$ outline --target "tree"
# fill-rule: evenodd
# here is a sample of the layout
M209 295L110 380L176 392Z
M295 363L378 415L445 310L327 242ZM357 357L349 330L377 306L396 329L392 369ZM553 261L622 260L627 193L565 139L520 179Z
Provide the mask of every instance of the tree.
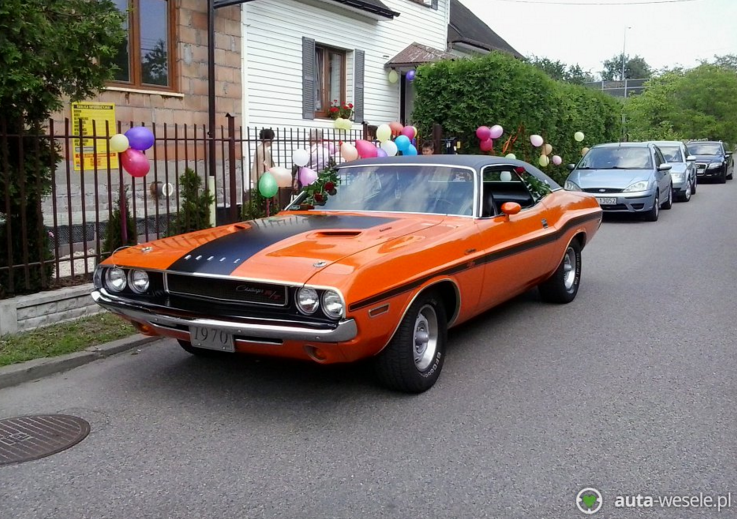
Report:
M0 150L0 168L5 171L0 177L0 193L11 193L10 205L0 202L5 221L0 228L0 241L5 252L7 242L12 244L12 254L3 252L0 256L0 267L26 263L32 264L20 283L20 273L0 268L0 292L13 293L37 291L47 285L51 266L37 264L50 258L48 235L43 225L41 201L51 187L51 168L60 150L46 139L37 138L43 134L43 125L53 112L61 109L65 98L74 101L88 98L101 89L114 72L114 67L100 65L112 61L118 45L124 37L123 16L111 0L1 0L0 5L0 85L0 132L8 134Z
M587 71L584 71L580 65L567 65L559 60L553 61L547 58L541 58L534 55L527 58L527 62L545 73L553 79L574 84L582 85L587 82L592 82L596 79Z
M164 41L159 39L156 43L153 49L146 53L143 62L142 69L143 83L166 86L168 83L168 60L167 56L168 52Z
M649 81L643 94L627 101L625 109L630 137L637 140L647 140L665 138L687 139L702 138L725 141L731 143L737 143L737 74L727 66L705 63L693 69L669 71Z
M190 168L186 168L184 173L179 178L179 184L182 195L182 203L178 215L171 221L166 235L171 236L191 232L208 228L211 226L210 219L210 211L211 205L214 201L212 194L207 190L200 192L202 184L202 180L198 174Z
M653 74L652 70L643 57L637 55L633 58L621 54L615 56L610 59L603 62L604 68L601 72L602 80L609 81L617 80L622 81L626 78L629 79L649 79ZM622 64L624 59L625 65L624 71L625 77L622 77Z

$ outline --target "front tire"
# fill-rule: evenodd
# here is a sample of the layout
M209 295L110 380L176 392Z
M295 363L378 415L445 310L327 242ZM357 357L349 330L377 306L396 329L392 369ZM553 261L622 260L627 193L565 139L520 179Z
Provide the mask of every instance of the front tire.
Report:
M721 184L725 184L727 179L726 175L726 171L723 171L719 178L718 178L717 182Z
M688 186L687 186L686 190L681 197L682 202L689 202L692 196L692 184L689 182Z
M581 247L579 241L575 239L568 246L563 259L552 277L538 286L539 292L543 300L550 303L561 304L567 304L574 300L579 289L582 263L581 258Z
M656 193L653 206L650 211L646 212L644 217L646 221L654 222L658 221L659 217L660 207L659 197Z
M673 189L671 184L668 189L668 196L666 202L663 204L662 209L666 210L670 210L672 208L673 202Z
M437 294L431 293L418 297L407 311L394 336L386 347L375 359L375 367L378 378L383 385L391 389L408 393L421 393L431 388L438 379L444 363L447 338L447 319L444 308Z

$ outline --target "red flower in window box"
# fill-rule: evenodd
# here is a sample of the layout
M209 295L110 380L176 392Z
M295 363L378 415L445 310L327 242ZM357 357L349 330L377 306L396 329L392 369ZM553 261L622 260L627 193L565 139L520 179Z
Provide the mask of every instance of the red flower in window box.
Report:
M353 117L353 112L354 112L352 104L341 104L338 100L334 100L329 109L328 114L330 118L334 119L341 118L351 120Z

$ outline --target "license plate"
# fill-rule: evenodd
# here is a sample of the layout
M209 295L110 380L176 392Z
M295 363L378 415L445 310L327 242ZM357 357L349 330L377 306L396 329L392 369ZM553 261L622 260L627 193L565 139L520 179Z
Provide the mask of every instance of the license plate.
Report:
M617 198L612 198L608 197L604 198L597 197L597 200L600 205L616 205L617 203Z
M189 326L191 346L207 349L228 352L235 352L233 335L229 332L214 328L207 327Z

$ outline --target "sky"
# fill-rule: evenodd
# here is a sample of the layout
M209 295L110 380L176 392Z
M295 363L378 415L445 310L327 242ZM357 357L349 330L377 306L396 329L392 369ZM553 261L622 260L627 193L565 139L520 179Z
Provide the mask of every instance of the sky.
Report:
M603 68L602 62L622 53L623 47L629 56L641 55L653 69L680 65L688 68L699 65L699 59L712 59L714 55L737 54L737 0L666 0L601 0L460 0L513 47L525 56L535 55L570 64L577 64L597 75Z

